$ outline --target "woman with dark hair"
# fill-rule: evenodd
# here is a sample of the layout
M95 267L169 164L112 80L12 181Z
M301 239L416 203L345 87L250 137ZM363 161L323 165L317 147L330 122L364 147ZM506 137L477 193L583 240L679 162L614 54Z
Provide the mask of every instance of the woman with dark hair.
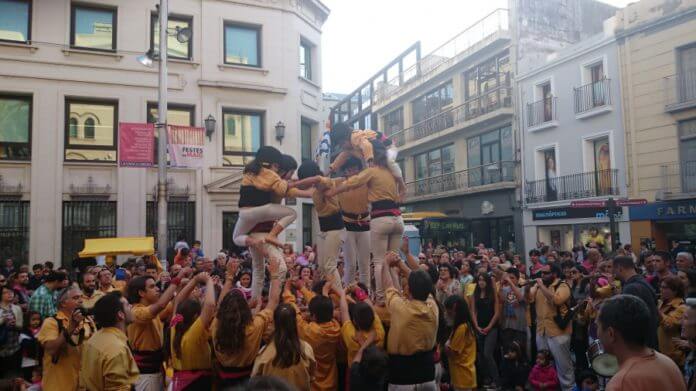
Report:
M436 283L436 298L440 303L444 303L449 296L459 294L461 291L460 283L458 279L458 273L456 268L449 263L441 263L438 267L439 273L439 277Z
M501 310L498 296L495 292L495 286L490 273L479 273L477 277L477 283L475 288L471 307L473 315L473 324L478 333L478 360L481 365L483 374L484 384L493 386L499 382L498 370L494 356L497 345L498 335L498 329L497 325Z
M658 342L660 352L670 357L679 367L683 367L685 356L683 351L672 340L680 338L681 332L681 323L687 308L684 301L684 286L681 280L677 276L671 275L662 280L660 286L661 299L658 304L659 311Z
M452 318L452 332L449 339L445 345L445 350L449 360L450 381L455 390L469 390L477 388L475 363L477 354L476 339L473 323L469 307L465 299L461 296L449 296L444 304L448 317Z
M679 270L676 275L681 279L685 287L685 298L696 298L696 269L688 269L684 270Z
M216 316L211 327L214 353L220 365L217 374L221 388L243 385L248 381L255 359L261 346L263 334L271 324L273 317L273 312L279 303L280 293L280 280L272 277L270 288L268 303L264 309L253 315L242 291L234 287L232 282L238 266L236 261L230 261L227 266L225 283L223 287ZM269 262L270 275L277 275L278 260L274 259Z
M384 290L381 275L383 271L390 273L395 286L400 287L398 273L385 265L385 255L390 251L397 251L400 247L404 230L404 225L399 206L400 196L398 192L396 179L390 170L386 149L382 143L374 140L372 144L374 156L372 166L351 177L336 187L328 191L326 195L334 195L364 185L368 188L368 200L371 204L371 220L370 224L371 246L375 271L375 278L376 286L375 295L378 304L382 304L384 300Z
M174 374L172 383L173 391L211 389L212 385L212 364L210 347L208 343L210 325L214 316L215 308L214 284L208 273L200 273L193 277L176 297L175 302L176 312L170 323L170 356ZM206 283L203 305L197 300L188 297L197 285Z
M275 376L284 379L301 391L309 391L316 364L312 348L307 342L300 340L297 327L295 308L289 304L281 304L275 309L273 318L275 330L271 342L262 349L255 360L251 376Z

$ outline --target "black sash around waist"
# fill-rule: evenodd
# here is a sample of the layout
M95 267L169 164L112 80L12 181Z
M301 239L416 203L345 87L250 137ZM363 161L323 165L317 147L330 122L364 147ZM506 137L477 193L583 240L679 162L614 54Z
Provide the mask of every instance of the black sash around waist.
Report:
M253 186L249 185L242 185L240 189L239 207L252 207L265 205L271 203L271 192L259 190L259 189Z
M154 351L141 351L133 350L132 353L135 361L139 369L141 374L149 374L158 373L162 371L162 365L164 358L163 350L162 349Z
M218 377L225 380L232 379L236 380L241 379L248 378L251 374L253 367L253 365L245 367L226 367L221 365L217 368L218 370Z
M399 204L392 200L379 200L371 203L371 218L375 218L389 216L400 216L401 212L399 208Z
M430 350L428 351L418 352L411 355L401 355L389 354L389 383L397 385L408 385L419 384L429 382L435 380L435 374L434 351Z
M326 232L334 230L339 230L345 227L342 217L341 212L330 215L322 217L320 215L319 220L320 229L322 232Z
M345 227L347 231L356 232L362 232L369 231L370 227L369 220L370 214L368 211L359 214L342 211Z

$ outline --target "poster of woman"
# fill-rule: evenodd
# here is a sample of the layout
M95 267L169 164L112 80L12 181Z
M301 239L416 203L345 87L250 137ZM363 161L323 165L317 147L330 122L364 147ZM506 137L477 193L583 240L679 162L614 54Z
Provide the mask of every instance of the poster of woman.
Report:
M546 188L546 201L554 201L558 199L557 178L556 161L555 154L555 150L544 151L545 170Z
M596 140L594 144L595 160L595 164L597 175L598 195L607 195L611 194L612 185L611 170L611 160L609 144L609 140L607 139Z

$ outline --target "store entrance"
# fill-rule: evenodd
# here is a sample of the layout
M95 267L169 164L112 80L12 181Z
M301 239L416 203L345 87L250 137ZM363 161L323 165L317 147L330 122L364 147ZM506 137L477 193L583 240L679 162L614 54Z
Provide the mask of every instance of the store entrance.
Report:
M675 240L681 243L682 247L693 253L696 252L696 220L689 220L685 221L678 221L662 222L656 223L657 231L663 234L667 244L668 244Z

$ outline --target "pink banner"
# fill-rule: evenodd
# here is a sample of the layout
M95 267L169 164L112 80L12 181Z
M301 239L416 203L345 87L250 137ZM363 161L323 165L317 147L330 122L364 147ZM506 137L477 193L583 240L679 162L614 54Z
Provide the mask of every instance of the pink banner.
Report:
M154 163L154 124L148 123L119 123L119 165L123 167L151 167Z

